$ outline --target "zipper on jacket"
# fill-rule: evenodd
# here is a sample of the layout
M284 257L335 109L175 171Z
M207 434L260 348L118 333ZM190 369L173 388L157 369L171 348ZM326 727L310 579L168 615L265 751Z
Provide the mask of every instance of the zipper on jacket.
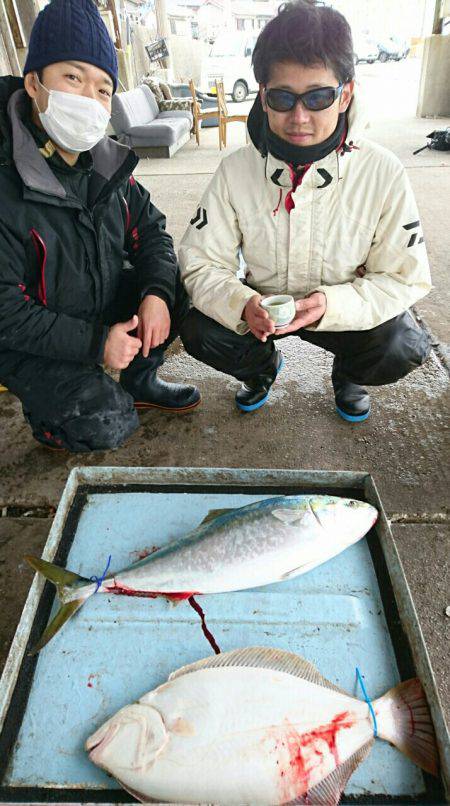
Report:
M131 212L130 214L129 206L123 194L120 194L120 199L121 197L125 210L125 234L127 234L128 233L131 221Z
M98 314L102 309L105 293L105 288L108 278L107 273L102 273L102 256L96 224L96 220L92 209L83 204L82 207L83 212L89 220L92 232L95 249L96 257L95 265L90 259L89 251L86 247L87 258L91 266L90 273L94 281L95 307ZM93 270L94 264L97 268L97 271Z

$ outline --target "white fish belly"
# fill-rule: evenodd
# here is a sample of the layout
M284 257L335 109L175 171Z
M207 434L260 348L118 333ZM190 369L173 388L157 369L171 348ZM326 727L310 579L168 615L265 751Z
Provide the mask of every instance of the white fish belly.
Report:
M237 590L269 584L280 580L294 572L300 574L304 565L306 571L342 550L356 538L347 534L343 537L324 530L311 513L306 512L299 524L284 524L269 514L256 518L237 520L229 525L209 534L198 541L181 547L175 551L136 569L131 568L115 576L116 583L125 585L134 589L157 592L171 592L213 593Z
M278 671L249 668L213 668L201 670L176 678L142 698L140 702L148 703L160 713L170 738L160 754L146 770L129 771L126 778L117 772L124 784L145 796L176 802L235 804L285 804L308 791L370 739L373 731L366 704L350 697Z

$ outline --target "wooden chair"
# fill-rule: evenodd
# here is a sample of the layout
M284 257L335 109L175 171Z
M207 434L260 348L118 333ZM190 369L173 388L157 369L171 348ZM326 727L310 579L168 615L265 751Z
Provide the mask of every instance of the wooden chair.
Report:
M216 81L216 88L219 113L219 143L220 149L226 148L227 140L227 135L226 128L228 123L235 122L242 122L247 125L248 114L234 115L228 114L223 82L219 81ZM246 141L248 141L248 137L247 128L246 129Z
M200 122L205 119L218 118L218 114L219 110L216 108L202 112L201 107L196 95L195 85L192 79L189 82L189 87L192 97L193 128L198 146L200 143ZM220 141L220 127L219 129L219 143Z

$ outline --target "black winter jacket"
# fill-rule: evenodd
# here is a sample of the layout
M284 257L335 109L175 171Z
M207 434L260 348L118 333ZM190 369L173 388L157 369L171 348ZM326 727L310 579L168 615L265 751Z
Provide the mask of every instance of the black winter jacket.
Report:
M174 304L177 263L171 236L165 230L165 216L151 203L149 194L131 175L139 159L130 149L106 137L92 150L93 168L89 181L88 205L68 194L51 169L24 123L30 103L21 78L3 77L0 81L0 366L2 351L13 350L51 358L85 362L102 361L108 328L104 321L106 313L114 303L127 259L134 267L140 295L153 294L165 300L171 310Z

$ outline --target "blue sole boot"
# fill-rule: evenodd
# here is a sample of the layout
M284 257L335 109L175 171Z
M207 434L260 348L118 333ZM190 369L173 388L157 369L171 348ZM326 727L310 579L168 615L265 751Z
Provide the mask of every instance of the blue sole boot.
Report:
M370 399L366 389L361 386L350 381L338 371L336 364L337 363L335 358L332 375L332 381L335 395L336 411L345 421L353 423L359 423L365 421L371 414Z
M337 405L336 406L336 410L340 417L349 422L358 423L367 420L371 413L370 406L368 410L362 414L358 415L353 415L348 413Z
M273 375L260 376L253 381L247 383L243 383L240 390L236 394L235 401L239 410L246 413L255 411L262 407L268 400L270 389L277 376L282 369L284 362L282 354L279 350L275 350L275 365Z

